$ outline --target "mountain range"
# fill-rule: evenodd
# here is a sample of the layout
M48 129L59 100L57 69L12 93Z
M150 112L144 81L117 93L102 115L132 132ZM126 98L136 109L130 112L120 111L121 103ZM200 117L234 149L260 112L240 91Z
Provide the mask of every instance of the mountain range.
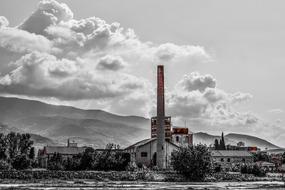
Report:
M61 145L66 144L67 139L70 138L77 142L80 145L92 146L95 148L102 148L108 143L114 143L119 144L124 147L143 139L149 138L150 134L150 122L147 118L136 116L122 116L99 110L85 110L69 106L61 106L48 104L38 101L23 99L8 97L0 97L0 131L4 133L11 131L31 133L36 146L51 145ZM227 144L235 145L237 142L242 141L248 146L257 146L262 149L266 148L271 149L279 148L279 147L263 139L247 135L230 133L224 136ZM213 143L215 139L221 137L200 132L194 133L194 143L200 143L209 145Z
M274 149L281 148L271 143L266 140L256 137L248 135L243 134L231 133L230 133L224 136L226 145L227 144L233 145L237 145L238 142L244 142L246 146L256 146L262 150L267 149ZM222 137L220 136L216 136L201 132L197 132L199 133L194 133L193 138L195 144L202 143L202 144L213 145L215 139L219 139Z

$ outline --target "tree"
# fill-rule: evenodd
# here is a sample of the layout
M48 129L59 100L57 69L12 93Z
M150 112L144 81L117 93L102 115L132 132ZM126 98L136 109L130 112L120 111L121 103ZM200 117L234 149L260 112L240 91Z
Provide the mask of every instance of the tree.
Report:
M30 151L32 144L33 146L33 141L29 138L31 138L31 135L27 133L28 134L22 134L20 135L19 148L20 153L23 154L28 155L29 150Z
M0 133L0 159L2 160L6 160L8 156L7 153L7 146L8 148L7 140L6 136L2 133Z
M172 153L171 160L174 170L182 174L187 178L194 181L200 181L204 179L207 174L211 172L211 166L210 153L207 147L207 146L199 144L200 145L195 146L181 147L177 150Z
M223 131L222 134L220 144L220 149L222 150L226 150L225 142L224 137Z
M95 150L93 148L89 147L87 148L86 148L82 156L80 163L80 169L85 170L90 169L88 170L92 169L93 164L94 160L94 158Z
M12 165L14 169L21 170L29 168L31 165L31 160L29 160L29 159L26 155L22 154L21 155L17 155L14 160L13 159Z
M35 148L33 147L31 147L28 157L30 158L28 159L34 160L35 158Z
M47 168L50 170L62 170L64 169L62 156L58 153L54 153L50 160L49 160Z
M254 162L260 161L264 161L269 162L270 160L270 158L268 154L261 152L257 152L256 154L255 152L253 159L254 157Z
M220 148L218 139L215 139L215 141L214 146L215 150L219 150Z
M9 161L12 163L16 156L19 155L19 148L20 136L19 132L17 135L15 132L12 132L10 133L6 136L7 140L8 151Z
M4 160L0 160L0 170L7 170L11 169L11 165L6 161Z
M223 131L220 139L221 140L215 139L214 146L215 150L226 150L225 139L224 141L224 136Z
M252 166L244 165L241 167L241 173L246 174L253 174L255 176L262 177L266 176L266 172L257 165L256 164Z
M124 153L119 150L120 146L115 144L108 144L105 149L104 151L99 152L95 155L95 159L94 163L93 168L97 170L102 170L106 171L110 170L114 170L118 171L125 170L128 165L128 164L130 161L130 157L128 153Z

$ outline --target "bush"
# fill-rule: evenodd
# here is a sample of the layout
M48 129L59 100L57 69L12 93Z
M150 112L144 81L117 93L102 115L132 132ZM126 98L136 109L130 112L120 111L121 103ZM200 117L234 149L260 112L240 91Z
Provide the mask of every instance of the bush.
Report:
M177 150L172 153L171 159L174 170L182 174L187 178L194 181L199 181L204 180L205 176L211 171L211 166L210 153L207 147L204 145L198 144L200 145L195 146L181 147Z
M266 176L266 172L262 169L256 165L254 165L252 169L252 174L258 177L262 177Z
M14 160L13 159L12 165L14 169L19 170L27 169L31 167L31 160L29 159L28 158L26 155L22 154L23 155L17 155Z
M221 165L216 165L214 168L214 172L217 173L221 172L222 168L221 169Z
M0 170L10 170L11 169L11 165L7 162L3 160L0 160Z
M262 177L266 176L266 172L258 166L256 165L251 166L245 165L244 164L241 168L241 173L246 174L253 174L253 175L258 177Z
M96 170L105 170L103 171L114 170L119 171L126 170L127 167L130 160L129 154L127 153L119 152L108 150L106 150L96 155L95 160L93 167Z
M62 156L60 154L56 153L54 153L54 154L49 161L48 164L47 168L50 170L62 170L64 169Z
M126 168L127 171L135 171L139 168L138 167L135 162L129 162Z

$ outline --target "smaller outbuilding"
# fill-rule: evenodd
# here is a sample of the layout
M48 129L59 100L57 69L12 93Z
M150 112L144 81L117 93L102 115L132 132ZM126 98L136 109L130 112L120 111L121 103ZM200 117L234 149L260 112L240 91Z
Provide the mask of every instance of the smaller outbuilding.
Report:
M44 149L39 149L38 154L38 160L39 166L43 168L47 168L48 162L52 157L55 153L59 154L61 155L63 159L71 158L75 155L82 153L85 151L86 147L78 147L76 142L71 142L68 140L67 146L46 146L42 148Z
M242 164L250 164L254 162L254 159L252 154L248 151L230 150L212 150L211 153L212 158L212 162L217 166L221 166L221 168L225 169L229 169L236 166L240 166Z

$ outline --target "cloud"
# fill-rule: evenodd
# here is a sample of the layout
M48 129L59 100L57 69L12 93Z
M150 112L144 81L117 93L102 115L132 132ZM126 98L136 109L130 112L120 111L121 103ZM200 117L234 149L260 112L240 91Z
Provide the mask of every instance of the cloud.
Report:
M104 105L108 111L116 111L123 110L124 114L135 104L139 115L146 115L154 103L151 99L154 87L149 83L147 75L139 76L137 72L146 73L160 61L165 61L169 64L189 61L204 62L211 58L202 46L178 45L171 43L159 44L141 41L133 29L124 28L118 23L109 23L98 17L85 18L78 20L73 18L73 13L67 5L53 0L42 0L35 11L20 24L16 27L9 27L7 19L0 17L0 93L19 96L27 96L31 98L50 98L58 100L74 102L90 100L95 105Z
M0 16L0 28L5 27L7 27L9 24L9 22L6 17L2 16Z
M269 113L276 114L280 114L284 112L282 109L276 108L274 109L268 110Z
M216 88L216 80L213 76L209 75L202 75L196 72L185 75L177 84L174 91L170 93L168 102L167 102L169 114L176 118L176 121L181 120L195 120L196 126L199 122L199 126L203 126L203 128L207 129L211 126L219 126L220 128L225 127L229 130L229 127L239 127L251 125L255 125L259 121L258 117L253 114L249 112L241 112L235 111L234 106L235 104L240 103L244 101L248 101L252 96L250 94L238 92L234 93L228 93L220 89Z
M12 52L16 53L20 53L22 54L36 51L43 52L51 52L52 50L52 42L51 42L46 38L44 36L33 34L30 33L25 31L12 28L4 28L0 30L0 46Z
M57 24L61 22L62 21L67 21L73 18L73 14L72 12L66 4L57 2L58 1L52 0L41 0L38 5L38 9L29 17L21 24L17 28L33 33L38 34L43 34L44 31L48 26Z
M236 92L234 93L229 95L232 102L233 103L238 103L245 102L253 98L254 97L250 94L248 93Z
M21 65L12 72L4 76L0 80L0 91L5 93L43 97L55 97L64 100L99 99L105 99L119 97L125 95L132 94L132 91L140 91L140 89L145 89L145 81L124 73L118 74L114 76L110 74L95 72L95 69L91 70L84 70L80 69L84 63L77 63L79 62L65 59L58 59L54 56L43 53L31 53L24 56L14 64Z
M106 56L105 56L99 59L96 69L100 70L104 70L117 71L124 68L126 64L122 59L121 57L108 55Z
M206 52L203 47L199 46L192 46L188 45L180 46L170 43L166 43L161 45L156 48L155 53L158 59L162 61L169 61L176 58L187 57L191 56L200 57L207 57L209 58L208 54Z
M210 75L200 75L200 73L196 72L192 72L191 74L187 75L185 75L183 79L179 81L178 85L176 86L182 90L189 91L199 90L200 92L204 92L206 88L215 88L216 86L216 80Z

